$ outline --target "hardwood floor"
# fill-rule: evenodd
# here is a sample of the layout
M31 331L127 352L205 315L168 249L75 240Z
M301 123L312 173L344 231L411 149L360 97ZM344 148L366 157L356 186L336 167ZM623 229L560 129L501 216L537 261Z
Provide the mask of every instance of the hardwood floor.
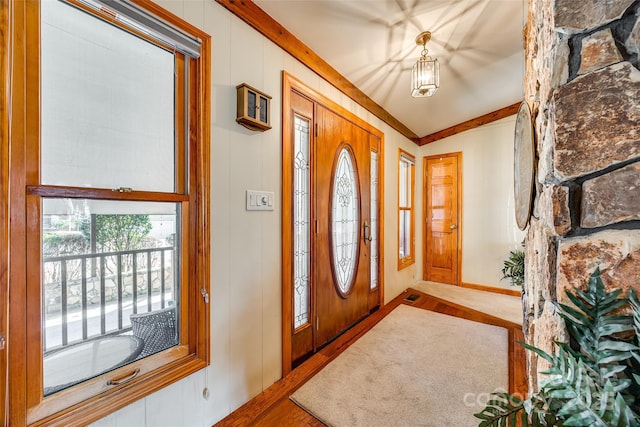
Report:
M487 324L503 327L508 330L509 344L509 392L525 395L527 391L525 351L517 342L525 340L520 325L447 301L428 295L416 290L409 288L389 303L346 332L279 381L216 424L221 427L234 426L324 426L324 424L289 400L291 394L375 325L401 303L428 310ZM412 303L404 299L411 294L415 294L419 297Z

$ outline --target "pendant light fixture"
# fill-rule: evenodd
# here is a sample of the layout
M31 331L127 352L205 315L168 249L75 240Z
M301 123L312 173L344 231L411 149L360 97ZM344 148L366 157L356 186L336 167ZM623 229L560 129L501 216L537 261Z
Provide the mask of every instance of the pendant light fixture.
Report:
M439 86L439 64L437 59L433 59L427 55L426 43L431 39L431 34L428 30L419 34L416 39L416 44L423 46L421 56L413 67L411 74L411 97L426 97L431 96L435 93Z

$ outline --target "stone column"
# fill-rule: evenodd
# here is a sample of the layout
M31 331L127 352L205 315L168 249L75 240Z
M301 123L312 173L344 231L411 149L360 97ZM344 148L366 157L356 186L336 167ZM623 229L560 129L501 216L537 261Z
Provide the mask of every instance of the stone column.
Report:
M598 266L602 271L602 277L609 288L640 288L640 73L638 66L640 39L640 3L633 0L529 0L528 23L524 32L526 58L524 99L531 107L535 120L537 162L533 214L526 237L526 265L524 298L524 331L527 341L549 352L554 352L554 341L566 341L567 335L563 321L556 312L556 302L566 302L566 290L578 287L585 289L589 277ZM538 389L539 371L547 367L528 351L530 391Z

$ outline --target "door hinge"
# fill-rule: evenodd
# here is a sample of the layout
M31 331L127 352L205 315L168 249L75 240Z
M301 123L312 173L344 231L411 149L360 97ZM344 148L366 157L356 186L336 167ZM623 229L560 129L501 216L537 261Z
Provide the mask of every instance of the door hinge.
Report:
M319 330L319 316L317 316L316 321L316 330Z
M209 302L209 295L205 289L206 288L201 288L201 294L203 297L206 304L210 303Z
M318 234L318 222L319 221L315 220L315 234Z
M315 136L318 137L318 123L315 123Z
M4 350L5 348L5 338L4 334L0 334L0 350Z

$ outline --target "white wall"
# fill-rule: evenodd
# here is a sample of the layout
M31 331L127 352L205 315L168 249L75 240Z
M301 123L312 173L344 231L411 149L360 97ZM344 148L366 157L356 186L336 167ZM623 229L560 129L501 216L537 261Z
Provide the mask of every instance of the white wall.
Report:
M514 211L513 178L513 135L515 124L515 115L507 118L449 137L421 147L419 151L420 157L462 151L463 175L463 209L462 230L463 234L462 261L462 282L495 287L507 287L513 289L507 281L500 281L502 262L508 255L510 250L519 249L525 234L517 228Z
M281 378L281 212L279 208L281 200L281 70L285 70L384 132L384 161L385 301L389 301L421 276L420 262L397 273L397 155L399 147L416 154L417 146L372 115L212 0L162 0L159 4L212 35L212 99L211 182L212 186L211 347L211 366L95 423L100 426L210 426ZM263 133L249 131L235 123L236 85L245 82L272 96L272 129ZM271 212L245 212L245 193L246 189L274 191L276 210ZM202 388L209 387L210 397L206 401L202 396ZM417 259L421 259L420 241L416 243ZM417 188L421 188L420 172L416 170ZM416 236L420 238L422 231L418 227ZM416 206L423 204L418 196Z

